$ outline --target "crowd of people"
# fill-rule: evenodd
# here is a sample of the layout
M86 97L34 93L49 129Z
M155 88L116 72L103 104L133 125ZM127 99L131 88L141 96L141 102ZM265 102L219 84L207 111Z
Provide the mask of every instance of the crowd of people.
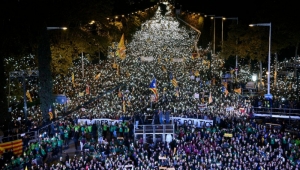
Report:
M251 117L253 104L240 96L238 92L228 91L222 75L223 60L213 58L210 64L201 54L207 53L207 49L192 50L198 33L183 26L168 12L165 17L161 15L158 8L156 15L150 20L142 24L141 30L137 31L133 37L133 41L126 45L126 58L122 60L116 56L114 51L111 52L108 60L96 65L87 65L83 74L80 65L71 68L68 77L54 79L54 90L68 97L68 103L64 105L56 105L57 111L54 119L50 125L38 134L38 139L32 142L26 134L23 138L23 155L3 154L1 164L2 169L57 169L138 169L156 169L163 168L188 169L297 169L300 163L299 146L300 142L298 133L286 133L284 124L277 127L265 125ZM133 130L144 124L155 124L158 128L163 123L175 124L175 133L169 141L158 140L154 142L141 138L137 139ZM29 111L29 119L23 132L42 125L38 107L31 107ZM172 117L200 119L214 121L211 126L199 126L173 121ZM92 119L104 119L119 120L112 123L97 123ZM66 110L74 110L66 117L59 119L57 114ZM149 86L155 79L158 95L154 95ZM73 142L76 151L76 155L66 152ZM14 133L18 133L21 125L15 119L16 128L13 128ZM16 116L22 112L15 112Z

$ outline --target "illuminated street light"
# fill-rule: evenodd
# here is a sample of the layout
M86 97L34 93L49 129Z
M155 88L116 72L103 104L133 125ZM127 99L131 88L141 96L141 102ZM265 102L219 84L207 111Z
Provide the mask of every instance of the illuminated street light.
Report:
M215 17L214 19L215 15L205 15L205 17L206 17L210 16L212 20L213 18L214 22L214 30L213 43L213 54L215 54Z
M260 23L256 24L252 24L248 25L251 27L256 26L265 26L269 27L269 42L268 57L268 73L270 73L270 69L271 57L271 23ZM270 74L268 74L268 78L267 85L268 86L267 90L267 94L265 94L265 98L268 99L272 99L273 95L272 97L272 94L270 94Z
M47 27L47 30L67 30L67 27Z

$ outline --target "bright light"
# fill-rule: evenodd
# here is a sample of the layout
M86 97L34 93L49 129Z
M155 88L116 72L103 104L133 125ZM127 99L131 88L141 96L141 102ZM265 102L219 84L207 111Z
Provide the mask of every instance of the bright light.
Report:
M255 74L253 75L252 76L252 80L255 82L257 79L257 75Z
M89 24L91 25L95 23L95 21L93 19Z

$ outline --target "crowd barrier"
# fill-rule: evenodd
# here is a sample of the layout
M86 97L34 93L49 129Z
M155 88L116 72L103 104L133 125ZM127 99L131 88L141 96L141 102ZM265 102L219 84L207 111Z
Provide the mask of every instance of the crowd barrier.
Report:
M286 108L278 108L260 107L254 107L253 110L253 116L256 117L269 117L276 118L293 119L300 119L300 109Z

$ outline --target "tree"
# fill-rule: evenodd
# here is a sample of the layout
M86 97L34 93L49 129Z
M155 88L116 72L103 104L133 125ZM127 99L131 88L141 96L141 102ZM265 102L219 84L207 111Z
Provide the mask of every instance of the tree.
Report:
M39 92L39 96L41 104L40 106L43 118L45 122L47 121L49 117L48 112L49 114L49 109L53 109L53 84L51 68L50 64L51 62L51 55L50 44L46 26L42 27L41 26L40 38L39 36L38 53L38 60L39 80L39 88L40 86Z

